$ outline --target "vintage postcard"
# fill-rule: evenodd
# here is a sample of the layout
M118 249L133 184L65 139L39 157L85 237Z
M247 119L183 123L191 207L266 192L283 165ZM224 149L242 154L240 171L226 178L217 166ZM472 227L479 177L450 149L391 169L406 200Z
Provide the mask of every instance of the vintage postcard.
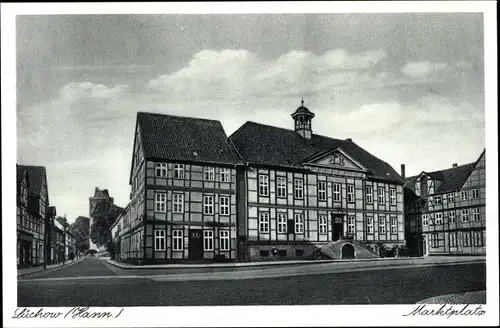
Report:
M496 18L494 2L354 2L158 3L2 4L2 210L4 282L4 327L305 326L498 325L498 210Z

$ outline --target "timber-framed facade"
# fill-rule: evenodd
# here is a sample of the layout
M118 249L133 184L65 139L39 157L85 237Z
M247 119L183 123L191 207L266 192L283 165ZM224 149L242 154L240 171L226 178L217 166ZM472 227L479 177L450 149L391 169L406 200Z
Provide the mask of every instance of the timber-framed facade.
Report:
M408 244L415 255L486 255L486 204L485 149L475 162L459 166L454 164L452 168L433 172L423 172L416 176L408 178L405 188L407 200L406 216L407 218Z
M230 146L221 124L217 121L138 112L130 179L131 190L131 200L124 213L112 227L112 233L115 239L117 256L122 260L140 263L151 263L197 261L233 261L237 260L236 243L236 169L237 159Z
M403 180L389 165L363 150L350 139L344 140L333 139L313 134L311 130L311 120L315 115L302 105L292 116L295 122L295 131L249 122L236 131L230 138L245 165L237 171L238 188L241 192L238 199L238 228L240 259L248 261L265 260L277 257L282 259L303 258L319 247L339 248L328 255L335 258L345 256L343 245L347 243L354 258L379 256L374 252L376 245L383 244L388 247L405 245L403 193Z

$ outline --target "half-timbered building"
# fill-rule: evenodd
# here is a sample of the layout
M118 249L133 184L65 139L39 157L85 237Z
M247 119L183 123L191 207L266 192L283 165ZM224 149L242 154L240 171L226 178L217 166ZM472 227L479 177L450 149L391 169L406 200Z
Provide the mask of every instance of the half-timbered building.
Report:
M422 172L418 175L408 178L405 186L406 202L406 224L408 245L414 254L421 255L468 254L485 254L486 220L485 213L486 197L485 156L484 150L475 162L462 165L453 164L452 168L431 172Z
M237 210L238 224L238 246L240 259L250 261L274 258L303 258L319 248L325 254L332 258L353 257L357 258L378 256L377 248L381 245L390 248L405 244L404 236L403 179L390 165L366 151L350 139L342 140L314 134L312 130L312 120L315 115L302 104L292 115L295 125L294 131L287 129L251 122L246 123L229 137L244 165L237 170L238 206Z
M156 263L178 261L209 261L220 260L232 261L236 259L236 187L235 170L237 159L220 122L212 120L139 112L137 116L130 176L129 182L131 186L130 202L125 212L117 221L112 232L122 260L146 263Z
M17 245L18 249L18 265L23 266L39 265L43 264L44 258L44 242L45 224L46 208L49 201L48 197L46 171L44 167L40 166L33 166L17 165L18 194L18 214L17 223L18 241Z

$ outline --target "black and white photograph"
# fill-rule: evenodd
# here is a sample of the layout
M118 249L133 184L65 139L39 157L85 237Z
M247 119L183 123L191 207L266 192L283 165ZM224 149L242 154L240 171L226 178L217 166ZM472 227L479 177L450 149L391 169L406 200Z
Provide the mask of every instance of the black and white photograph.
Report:
M498 187L496 15L494 2L355 2L159 3L2 4L2 234L4 278L4 327L226 326L451 325L498 325Z

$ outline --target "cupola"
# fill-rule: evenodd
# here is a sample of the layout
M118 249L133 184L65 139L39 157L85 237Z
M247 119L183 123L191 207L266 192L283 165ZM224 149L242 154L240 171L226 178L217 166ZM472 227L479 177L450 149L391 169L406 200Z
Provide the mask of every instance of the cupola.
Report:
M311 112L308 108L304 106L304 101L302 98L301 105L291 116L294 120L295 124L295 131L302 137L306 139L310 139L312 135L312 131L311 124L312 118L314 118L315 114Z

